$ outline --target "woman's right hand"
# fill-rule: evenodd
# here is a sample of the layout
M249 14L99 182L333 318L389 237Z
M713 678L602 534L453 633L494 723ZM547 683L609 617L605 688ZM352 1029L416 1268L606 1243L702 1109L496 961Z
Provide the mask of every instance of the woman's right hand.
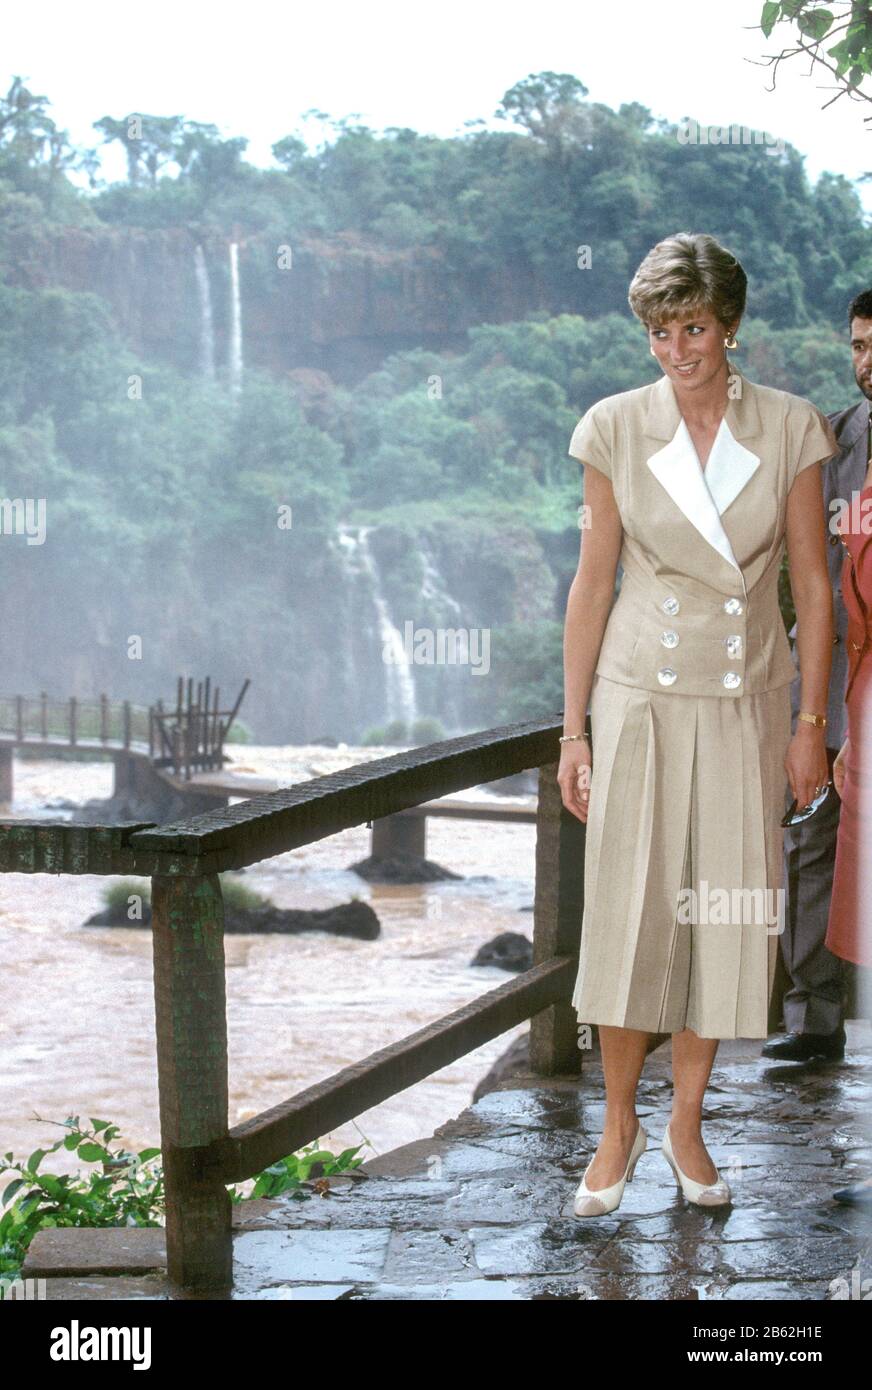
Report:
M845 762L848 746L847 737L833 762L833 784L838 795L841 799L842 796L846 773Z
M590 792L592 759L590 746L586 738L571 740L561 745L561 752L557 776L564 807L585 824L587 819Z

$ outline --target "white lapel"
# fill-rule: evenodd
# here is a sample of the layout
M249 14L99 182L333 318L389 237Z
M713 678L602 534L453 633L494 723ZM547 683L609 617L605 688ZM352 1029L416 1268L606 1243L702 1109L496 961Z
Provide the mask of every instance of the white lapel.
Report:
M714 501L720 518L744 488L761 463L761 458L741 444L732 434L724 417L702 476Z
M760 464L760 458L744 447L731 433L724 417L721 423L704 471L701 465L683 416L671 440L647 460L648 467L686 517L707 541L737 570L742 574L720 517L740 493Z

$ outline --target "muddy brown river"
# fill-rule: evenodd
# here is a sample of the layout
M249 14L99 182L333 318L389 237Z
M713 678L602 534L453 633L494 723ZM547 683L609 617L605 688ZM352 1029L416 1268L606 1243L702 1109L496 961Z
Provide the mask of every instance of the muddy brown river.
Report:
M469 965L479 947L504 929L531 937L535 826L430 818L427 827L427 856L465 876L461 881L409 886L370 886L347 866L369 854L370 831L363 825L245 870L240 880L283 907L325 907L358 896L370 903L381 921L382 937L371 943L315 932L294 936L229 935L226 939L230 1124L245 1120L511 979L506 971ZM102 877L0 876L0 1151L26 1157L35 1147L46 1147L63 1133L55 1123L70 1114L110 1120L121 1127L118 1143L137 1149L159 1142L150 930L83 926L85 919L104 905ZM426 1135L469 1103L474 1087L494 1061L529 1025L524 1023L320 1139L333 1152L357 1143L364 1160ZM15 802L0 808L2 817L62 819L74 813L45 810L52 798L78 802L111 794L112 764L15 760ZM396 750L236 747L230 750L238 767L290 783ZM54 1172L73 1171L80 1161L62 1150L45 1163ZM499 804L529 804L528 799L495 797ZM483 800L494 794L480 788L463 794Z

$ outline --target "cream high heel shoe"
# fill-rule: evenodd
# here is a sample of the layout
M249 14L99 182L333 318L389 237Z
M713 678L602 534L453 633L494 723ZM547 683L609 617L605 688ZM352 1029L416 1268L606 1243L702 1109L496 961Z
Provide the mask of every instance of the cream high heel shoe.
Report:
M707 1207L725 1205L731 1201L731 1191L726 1181L718 1174L717 1180L712 1184L702 1184L688 1177L678 1165L672 1148L668 1123L662 1141L662 1150L674 1173L685 1197L689 1202Z
M623 1177L606 1189L592 1190L587 1187L586 1178L591 1165L588 1165L581 1183L576 1192L574 1203L574 1214L579 1217L603 1215L617 1208L621 1202L626 1182L631 1181L638 1159L647 1147L647 1133L640 1121Z

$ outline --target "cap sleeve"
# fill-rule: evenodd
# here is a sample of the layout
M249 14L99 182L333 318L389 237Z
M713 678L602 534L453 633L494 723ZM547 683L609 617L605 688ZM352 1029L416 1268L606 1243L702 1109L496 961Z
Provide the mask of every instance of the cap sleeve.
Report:
M608 477L612 477L611 452L608 436L604 431L599 407L600 403L595 403L576 424L569 445L568 454L583 463L592 465Z
M800 471L814 464L826 462L839 452L839 446L831 425L824 415L808 402L803 402L805 408L795 427L788 462L788 491Z

